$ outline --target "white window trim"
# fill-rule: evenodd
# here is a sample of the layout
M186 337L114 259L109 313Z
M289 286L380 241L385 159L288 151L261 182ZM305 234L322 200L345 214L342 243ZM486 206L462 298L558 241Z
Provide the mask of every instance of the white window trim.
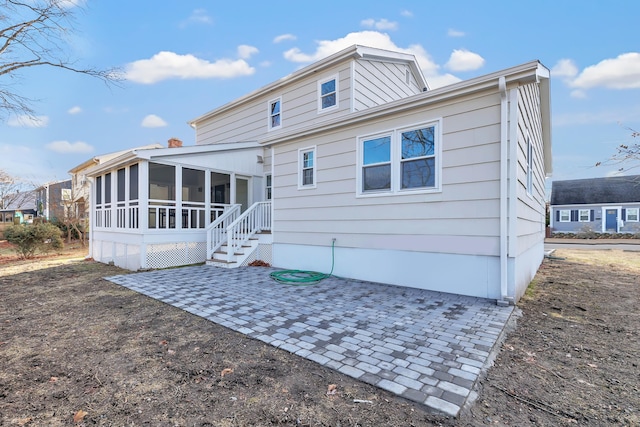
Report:
M629 222L640 222L640 208L626 208L626 221ZM636 219L629 219L629 211L635 211L635 213Z
M569 209L560 209L559 212L559 222L571 222L571 210ZM567 219L563 219L563 213L566 213L567 217Z
M356 139L357 148L356 181L356 197L361 198L395 196L409 194L418 194L441 193L442 159L442 118L436 119L409 125L394 129L376 133L358 136ZM400 139L403 132L431 126L434 126L435 150L434 148L435 166L434 187L401 189L401 144ZM391 190L370 191L366 192L362 191L363 149L363 141L382 137L391 136Z
M283 124L283 114L282 116L283 111L282 96L269 100L267 107L268 129L270 131L274 130L281 129ZM272 126L272 120L271 107L274 102L279 102L280 106L280 110L279 114L280 118L280 124L277 126Z
M578 221L581 222L590 222L590 215L591 217L590 211L592 210L588 209L579 209L578 212ZM585 220L582 219L583 213L585 213L586 211L586 215L587 219Z
M267 173L266 175L265 173L265 190L264 194L265 196L265 200L272 200L273 198L273 176L271 173ZM271 180L270 186L269 183L269 177Z
M318 81L317 88L317 105L318 113L322 113L334 110L338 108L340 102L339 95L339 74L333 75ZM335 98L336 100L335 105L326 108L322 108L322 84L335 79Z
M310 147L300 148L298 151L298 189L301 190L312 189L316 188L317 184L317 169L318 165L317 160L317 146L312 146ZM313 184L303 185L303 170L304 162L303 158L304 154L309 152L313 152Z

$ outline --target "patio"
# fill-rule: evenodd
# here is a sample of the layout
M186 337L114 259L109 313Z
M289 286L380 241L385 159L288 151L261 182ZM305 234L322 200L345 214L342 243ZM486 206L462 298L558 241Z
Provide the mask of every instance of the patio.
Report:
M311 286L294 286L276 283L268 274L275 269L260 267L225 269L202 266L177 268L106 277L109 281L164 302L221 325L313 361L441 412L454 416L474 397L473 386L483 370L491 363L492 352L513 312L513 306L499 307L493 300L331 277Z

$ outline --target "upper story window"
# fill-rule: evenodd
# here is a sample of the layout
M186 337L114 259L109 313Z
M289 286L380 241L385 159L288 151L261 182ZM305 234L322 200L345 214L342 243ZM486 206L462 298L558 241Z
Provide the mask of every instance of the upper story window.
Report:
M269 101L269 127L268 125L269 130L279 129L282 125L282 111L281 113L282 105L282 101L280 96L279 98Z
M439 162L438 154L439 146L439 123L430 123L409 128L396 130L386 133L360 138L359 143L359 177L358 194L391 194L407 191L431 191L438 190L439 184L438 172Z
M299 188L315 188L316 184L316 164L315 160L316 154L316 147L312 147L299 150Z
M318 108L319 112L321 112L337 108L338 104L338 76L336 75L326 79L318 82L318 93L319 91Z

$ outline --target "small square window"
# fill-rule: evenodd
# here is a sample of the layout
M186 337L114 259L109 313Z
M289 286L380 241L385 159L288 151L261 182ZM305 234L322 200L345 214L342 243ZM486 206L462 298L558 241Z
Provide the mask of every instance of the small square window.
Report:
M319 93L318 106L318 110L322 112L331 109L336 108L338 104L338 84L337 75L330 78L319 82L318 89Z

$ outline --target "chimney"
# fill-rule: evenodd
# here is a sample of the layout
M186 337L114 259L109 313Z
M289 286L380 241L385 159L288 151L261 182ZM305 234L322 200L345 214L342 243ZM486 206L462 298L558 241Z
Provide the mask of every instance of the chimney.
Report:
M181 140L175 137L168 140L168 148L175 148L182 147L183 144Z

